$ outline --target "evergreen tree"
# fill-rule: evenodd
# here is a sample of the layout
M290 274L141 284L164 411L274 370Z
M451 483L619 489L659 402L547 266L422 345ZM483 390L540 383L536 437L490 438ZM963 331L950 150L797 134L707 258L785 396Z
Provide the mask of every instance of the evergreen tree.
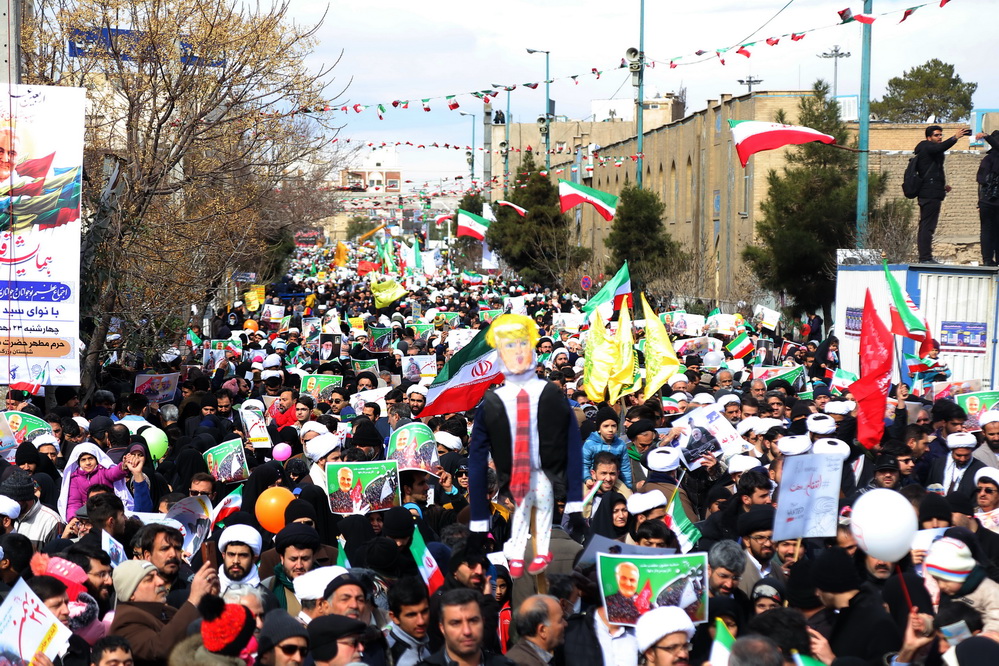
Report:
M884 98L871 104L871 111L889 122L902 123L925 123L932 116L937 123L958 121L968 117L972 109L972 98L978 86L977 82L965 82L955 72L954 66L936 59L932 59L924 64L905 71L903 75L889 80Z
M664 228L663 223L666 208L658 192L627 185L621 192L611 231L604 243L611 252L611 264L607 268L608 274L613 274L628 260L633 285L643 285L676 269L686 261L686 257L679 243L672 239Z
M768 193L761 205L763 217L755 229L759 244L746 247L741 254L764 288L788 294L799 309L821 308L827 321L831 319L830 308L835 296L836 249L855 247L855 222L857 179L856 154L817 143L810 143L791 149L787 155L788 165L780 173L771 169L767 175ZM839 104L831 98L829 85L820 79L814 84L811 96L801 97L797 123L834 136L839 145L847 144L847 127L839 118ZM884 191L884 177L871 173L870 178L870 196L873 201ZM787 123L788 119L783 110L777 113L776 122Z
M573 271L589 258L591 251L572 244L569 218L560 212L557 188L547 177L540 174L531 153L527 153L518 170L527 173L525 187L513 187L507 200L528 210L525 218L509 207L494 207L496 221L491 224L487 237L490 247L501 256L504 261L526 281L563 289L574 281Z
M457 212L448 223L451 227L451 232L453 239L451 250L452 254L451 258L454 264L455 270L459 272L465 270L477 272L481 264L482 254L482 246L480 240L467 236L457 237ZM463 196L458 205L458 209L482 216L484 200L481 194L469 191Z

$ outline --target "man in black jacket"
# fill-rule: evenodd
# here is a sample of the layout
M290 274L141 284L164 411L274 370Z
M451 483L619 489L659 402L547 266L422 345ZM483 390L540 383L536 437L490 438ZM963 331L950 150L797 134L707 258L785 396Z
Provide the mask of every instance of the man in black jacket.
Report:
M513 666L514 663L500 654L490 652L483 648L487 632L495 633L495 627L486 627L482 606L485 599L482 594L473 589L465 588L456 588L445 593L439 598L440 616L438 628L444 637L444 646L428 658L421 661L417 666L449 666L453 664L479 664L483 666Z
M984 266L999 266L999 130L995 130L991 133L979 132L974 138L987 142L990 148L981 162L976 179L979 185L979 198L978 203L981 228L981 247Z
M943 165L946 151L953 147L960 138L971 134L971 130L967 128L960 129L949 139L943 141L943 129L938 125L931 125L924 130L926 139L917 145L914 152L917 158L917 171L922 180L918 195L918 202L920 209L920 216L917 241L919 263L938 263L932 257L932 241L938 222L942 201L951 189L946 183Z

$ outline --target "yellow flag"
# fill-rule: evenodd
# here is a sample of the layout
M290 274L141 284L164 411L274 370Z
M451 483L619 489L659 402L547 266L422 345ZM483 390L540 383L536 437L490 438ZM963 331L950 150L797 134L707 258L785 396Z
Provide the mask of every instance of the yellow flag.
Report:
M645 393L646 398L655 394L665 383L668 379L678 371L680 363L663 324L661 320L651 307L643 292L640 298L643 306L645 322L645 334L646 338L645 349L646 388Z
M586 342L586 352L584 358L584 390L589 398L596 403L602 402L606 399L605 392L609 376L613 367L615 341L606 335L605 323L596 310L593 315Z
M335 252L334 259L334 265L338 267L343 267L347 265L348 257L348 248L342 241L338 241Z
M259 309L260 305L258 300L256 291L247 291L244 295L244 304L247 310L251 312L255 312Z
M635 352L630 313L626 305L622 305L619 315L618 328L614 343L614 363L608 382L609 403L614 403L623 395L635 392L640 386L640 382L636 381L637 369L637 357Z
M375 305L377 309L388 307L392 303L406 296L409 292L397 282L391 279L388 279L382 282L372 282L371 287L371 291L375 298Z

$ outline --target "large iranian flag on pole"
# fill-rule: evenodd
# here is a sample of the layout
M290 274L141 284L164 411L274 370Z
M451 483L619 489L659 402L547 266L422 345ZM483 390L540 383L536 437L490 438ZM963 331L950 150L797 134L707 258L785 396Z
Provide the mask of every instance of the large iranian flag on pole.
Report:
M498 366L498 352L486 342L487 327L481 330L473 339L447 362L429 387L425 406L421 413L421 418L431 416L469 410L477 405L490 385L503 380L503 375Z
M483 240L490 225L490 221L478 215L459 209L457 218L458 226L457 237L466 236L470 236L479 240Z
M559 193L561 212L564 213L574 206L586 203L593 205L596 209L598 214L608 221L613 219L618 203L619 197L579 184L559 179Z
M814 142L819 142L827 144L835 144L837 140L832 136L808 127L789 125L761 121L739 120L728 120L740 160L743 167L747 165L749 157L757 152L776 149L791 145L797 145Z
M890 272L886 261L883 261L884 270L892 301L890 307L891 333L922 342L928 335L926 323L922 315L907 293Z
M589 313L606 303L613 302L615 309L619 309L625 299L631 300L630 296L632 288L627 260L623 265L609 282L605 284L599 291L582 306L583 313ZM606 316L609 320L610 315Z

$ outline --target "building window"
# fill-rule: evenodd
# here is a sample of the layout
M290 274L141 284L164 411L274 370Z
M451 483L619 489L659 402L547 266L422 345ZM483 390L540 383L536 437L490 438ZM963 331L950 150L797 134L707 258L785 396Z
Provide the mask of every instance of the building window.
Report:
M399 180L397 179L388 179L387 184L387 189L398 189L399 187Z
M567 144L565 141L557 141L556 144L556 149L558 152L562 152L566 150Z

